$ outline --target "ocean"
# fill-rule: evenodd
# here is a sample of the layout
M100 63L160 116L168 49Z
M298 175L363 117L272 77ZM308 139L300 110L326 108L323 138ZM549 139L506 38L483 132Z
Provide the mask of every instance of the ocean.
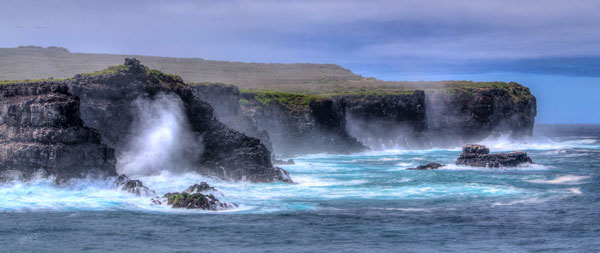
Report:
M167 206L152 205L149 197L138 197L116 189L110 180L80 179L58 187L51 179L38 179L27 182L14 181L0 184L0 252L70 252L74 251L91 252L123 251L138 252L206 252L435 252L529 252L533 251L568 252L595 252L600 248L600 125L536 125L533 138L516 142L501 137L481 141L494 152L519 150L526 151L535 163L515 168L476 168L453 165L461 151L460 147L420 150L395 149L370 151L349 155L317 154L293 157L295 164L280 166L289 171L296 184L229 182L205 177L192 173L173 173L166 169L158 174L136 178L161 195L167 192L182 191L193 184L205 181L219 190L219 199L240 204L238 209L217 212L174 209ZM438 170L416 171L405 169L430 162L436 162L446 165Z

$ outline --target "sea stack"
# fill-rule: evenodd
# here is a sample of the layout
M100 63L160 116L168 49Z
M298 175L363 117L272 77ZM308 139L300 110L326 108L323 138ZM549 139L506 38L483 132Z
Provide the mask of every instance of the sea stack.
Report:
M486 146L477 144L468 144L463 147L462 153L459 157L456 162L457 165L464 165L476 167L488 167L492 168L505 167L515 167L524 163L532 163L532 159L528 156L526 152L518 151L503 153L489 154L490 150Z

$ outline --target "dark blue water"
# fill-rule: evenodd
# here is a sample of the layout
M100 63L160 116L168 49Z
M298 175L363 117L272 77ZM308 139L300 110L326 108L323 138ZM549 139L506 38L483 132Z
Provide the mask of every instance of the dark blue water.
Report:
M167 173L140 178L160 194L169 191L181 191L193 183L204 180L217 188L224 194L219 198L241 204L239 209L225 212L208 212L171 209L165 206L153 206L146 197L136 197L117 190L106 181L80 180L65 186L54 186L51 181L42 179L31 182L13 182L0 186L0 251L10 252L21 251L164 251L289 252L339 251L356 252L371 251L417 252L430 251L463 252L500 251L508 252L539 251L562 251L595 252L600 248L600 126L536 126L536 137L518 144L501 138L482 141L494 151L526 150L536 163L512 169L491 169L454 166L453 162L460 153L460 148L410 151L402 150L375 151L351 155L315 155L296 157L296 165L286 167L298 184L261 184L225 182L192 174L175 174ZM448 166L436 171L408 171L404 169L428 162L439 162Z

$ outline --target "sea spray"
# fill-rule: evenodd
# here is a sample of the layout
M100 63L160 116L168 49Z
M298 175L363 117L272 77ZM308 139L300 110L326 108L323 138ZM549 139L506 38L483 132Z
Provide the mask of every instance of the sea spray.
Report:
M171 94L158 93L154 98L139 98L133 102L137 118L133 125L133 133L126 150L118 156L117 168L119 173L123 173L130 176L154 174L159 173L163 170L178 171L185 171L195 159L193 154L199 154L198 150L203 149L201 138L192 132L180 98Z

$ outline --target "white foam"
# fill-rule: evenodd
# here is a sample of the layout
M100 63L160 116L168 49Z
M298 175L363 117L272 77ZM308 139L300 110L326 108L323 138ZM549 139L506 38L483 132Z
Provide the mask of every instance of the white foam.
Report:
M580 195L582 194L581 189L577 187L578 188L569 188L569 191L574 194L576 195Z
M589 176L582 176L572 175L568 175L560 176L556 178L549 180L537 179L529 180L525 180L532 183L547 184L580 184L582 180L584 180L590 178Z
M546 170L552 167L550 166L534 163L525 163L515 167L501 167L497 168L477 167L463 165L449 164L445 164L445 166L439 168L439 170L485 170L489 171L492 170L496 171L511 170Z

